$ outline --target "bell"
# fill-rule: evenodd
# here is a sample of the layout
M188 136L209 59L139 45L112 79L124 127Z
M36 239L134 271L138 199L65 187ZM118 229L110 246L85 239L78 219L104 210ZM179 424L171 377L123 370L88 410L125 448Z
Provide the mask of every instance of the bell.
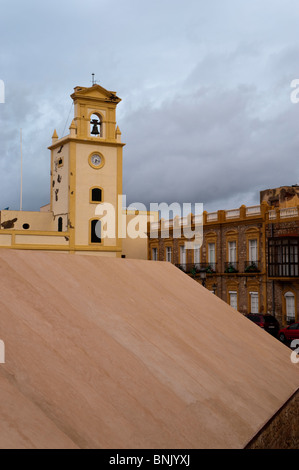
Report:
M96 119L92 119L89 123L93 125L91 132L92 135L99 135L100 133L98 129L98 126L100 126L100 121L99 121Z

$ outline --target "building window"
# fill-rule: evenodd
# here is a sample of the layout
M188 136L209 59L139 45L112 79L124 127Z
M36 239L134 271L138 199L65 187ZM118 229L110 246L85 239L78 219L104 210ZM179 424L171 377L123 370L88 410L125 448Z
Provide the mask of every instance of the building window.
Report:
M229 291L229 300L230 306L231 306L235 309L237 310L238 306L237 305L237 292L235 291Z
M194 261L195 267L200 267L200 246L196 246L194 250Z
M215 263L215 243L209 243L208 246L208 262L211 263Z
M91 219L91 239L90 237L91 243L101 243L101 221L97 219L93 219L92 221Z
M180 246L180 265L185 265L186 263L186 250L185 246Z
M62 232L63 222L63 221L62 217L59 217L58 220L58 231L61 232Z
M295 321L295 297L293 293L292 292L288 292L284 294L285 298L286 306L286 319L287 323L291 323Z
M237 242L235 241L229 241L227 247L227 257L228 261L225 264L225 273L234 273L238 272L237 253Z
M249 242L249 261L252 262L257 262L258 260L257 243L257 239L250 239Z
M168 262L172 262L172 247L168 246L166 248L166 261Z
M158 250L155 246L153 249L152 247L152 260L157 261L158 259Z
M98 187L96 187L91 189L91 202L102 202L102 189Z
M215 268L216 258L216 253L215 255L216 250L215 247L215 243L208 243L208 261L209 265L211 265L213 269Z
M299 277L299 237L286 237L280 238L269 238L268 243L268 273L269 277Z
M229 241L228 244L228 261L231 263L236 263L237 259L236 258L236 241Z
M259 297L258 292L250 292L250 311L252 314L256 314L259 313Z

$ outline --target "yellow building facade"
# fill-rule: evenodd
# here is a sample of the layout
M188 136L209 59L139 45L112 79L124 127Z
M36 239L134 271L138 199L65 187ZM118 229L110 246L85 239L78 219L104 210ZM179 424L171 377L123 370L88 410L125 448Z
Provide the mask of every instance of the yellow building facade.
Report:
M95 83L92 87L76 87L71 97L74 105L74 115L68 135L59 138L55 129L50 147L51 160L50 202L38 212L2 210L0 214L0 247L19 249L27 249L103 255L116 257L147 258L147 237L136 239L126 236L127 221L136 216L135 212L122 210L122 182L123 148L125 144L121 142L121 133L116 123L116 107L121 100L115 92L109 91ZM110 231L107 236L107 209L111 209L109 216ZM137 214L148 219L149 213Z

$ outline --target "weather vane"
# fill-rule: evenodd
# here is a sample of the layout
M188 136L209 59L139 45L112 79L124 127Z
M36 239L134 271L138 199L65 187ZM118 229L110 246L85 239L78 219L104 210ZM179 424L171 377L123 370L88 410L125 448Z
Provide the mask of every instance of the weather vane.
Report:
M92 86L96 84L95 78L95 74L93 72L92 74Z

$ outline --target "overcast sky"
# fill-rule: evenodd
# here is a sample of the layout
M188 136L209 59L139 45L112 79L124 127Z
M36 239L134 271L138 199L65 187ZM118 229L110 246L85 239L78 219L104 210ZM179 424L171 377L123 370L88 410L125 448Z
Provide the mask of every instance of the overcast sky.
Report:
M5 103L0 105L0 208L18 209L20 196L20 127L23 135L23 210L35 210L49 202L50 180L50 152L48 148L55 127L60 137L67 133L72 117L70 94L75 86L90 86L92 72L100 85L117 93L122 100L117 109L117 121L125 143L124 154L123 189L129 203L137 201L147 205L151 202L201 202L208 211L238 207L243 204L251 205L259 203L259 191L268 188L299 183L298 157L299 149L299 105L291 102L291 81L299 77L299 5L297 0L184 0L84 0L70 0L43 2L32 0L2 0L0 14L0 78L5 84Z

